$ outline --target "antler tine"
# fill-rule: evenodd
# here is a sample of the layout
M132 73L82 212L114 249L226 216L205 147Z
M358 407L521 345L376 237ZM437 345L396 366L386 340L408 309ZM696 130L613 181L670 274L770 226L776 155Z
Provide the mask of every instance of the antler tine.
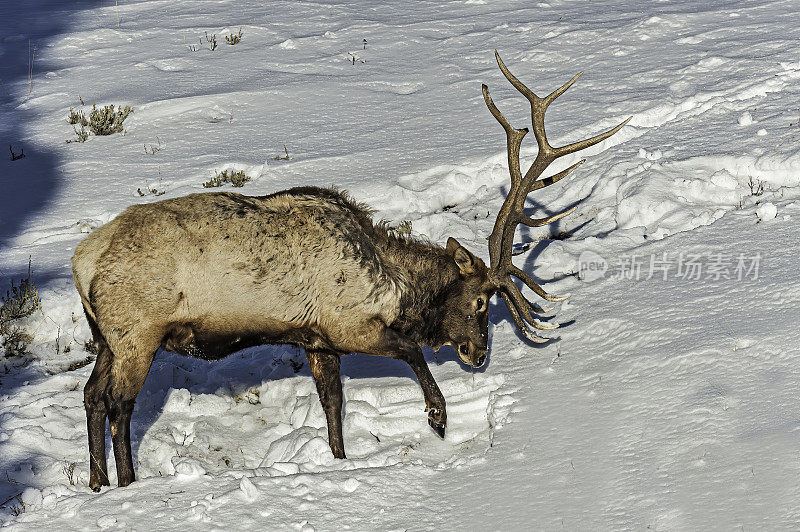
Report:
M495 57L501 71L511 84L531 102L541 100L538 96L513 75L501 59L496 49L495 51Z
M518 328L527 339L536 343L545 343L550 341L552 339L541 337L534 333L527 325L505 292L499 292L504 301L508 309Z
M612 136L628 123L633 117L631 116L613 128L590 138L580 141L558 148L554 148L555 155L554 158L560 157L572 153L588 148Z
M532 172L535 167L541 167L536 176L540 175L551 159L552 155L552 149L547 140L544 128L544 115L548 105L557 95L551 98L552 94L544 99L539 97L512 74L500 57L496 49L495 52L495 57L501 71L511 84L530 101L532 121L532 127L539 149L536 160L525 175L526 180ZM575 80L573 79L565 86L553 92L563 91Z
M500 111L490 96L487 84L482 84L482 91L485 102L491 113L502 126L507 134L507 147L509 170L513 184L520 184L522 177L519 159L519 155L521 143L524 137L528 132L528 128L518 129L513 128L509 122Z
M534 305L527 300L522 294L517 286L509 278L501 288L502 292L509 298L514 305L516 310L527 323L540 330L551 330L559 327L559 324L544 324L534 319L532 314L535 310Z
M540 330L552 330L556 329L560 327L560 324L556 323L547 323L539 322L538 320L534 320L534 327Z
M521 280L532 290L538 295L544 299L551 302L559 302L564 301L570 297L570 293L563 296L553 296L547 293L534 281L532 277L512 264L508 270L508 272Z
M580 72L563 85L552 92L546 98L536 98L536 100L530 100L531 108L532 125L534 133L539 149L536 159L524 176L527 181L536 181L541 175L544 170L552 161L560 156L553 148L548 141L544 124L545 114L550 104L572 86L582 74L584 72ZM533 185L527 185L534 190Z
M554 100L560 96L574 84L577 80L584 72L579 72L568 81L559 88L550 93L548 96L543 99L544 107L548 107Z
M535 219L525 216L520 216L520 223L530 227L538 227L550 224L570 214L576 210L578 206L574 206L571 208L556 214L543 218Z
M585 159L582 159L568 168L554 175L541 180L535 181L531 187L531 191L534 191L559 181L585 162Z

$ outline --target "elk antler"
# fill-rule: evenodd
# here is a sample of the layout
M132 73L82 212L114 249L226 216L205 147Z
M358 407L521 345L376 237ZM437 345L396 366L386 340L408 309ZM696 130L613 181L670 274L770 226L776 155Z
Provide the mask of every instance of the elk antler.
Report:
M511 73L495 49L495 56L501 71L513 86L530 101L533 131L538 144L538 155L523 177L521 172L519 158L521 142L529 129L514 129L491 99L487 86L483 83L482 90L486 104L492 114L503 127L507 135L508 166L511 178L511 188L499 212L492 232L489 238L490 274L518 327L529 340L540 343L550 341L535 334L527 325L543 330L554 329L559 325L545 324L533 318L532 313L544 311L527 300L514 282L512 276L518 278L537 294L548 301L563 301L570 296L555 297L548 294L527 274L512 263L512 250L514 234L518 224L536 227L551 223L573 212L576 207L539 219L532 219L524 214L523 209L526 197L531 192L552 184L563 178L586 160L581 160L568 168L550 177L539 179L543 172L555 159L589 147L606 139L621 129L632 117L611 129L588 139L556 148L551 146L546 137L544 123L545 112L549 105L572 85L582 73L576 75L562 86L543 98L538 97Z

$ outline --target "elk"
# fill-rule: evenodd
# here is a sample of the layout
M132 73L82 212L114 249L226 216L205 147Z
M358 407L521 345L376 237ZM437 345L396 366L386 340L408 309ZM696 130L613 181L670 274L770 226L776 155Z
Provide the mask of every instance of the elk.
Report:
M304 348L327 421L330 450L336 458L345 458L341 412L343 400L339 357L354 352L395 358L408 363L422 388L429 425L443 438L447 421L445 400L423 357L421 346L453 345L461 361L476 368L485 362L488 342L488 303L498 292L523 335L532 342L548 342L533 331L558 327L536 318L544 310L528 301L514 282L515 277L548 302L566 299L549 295L530 276L512 263L513 237L519 223L535 228L561 219L576 208L538 219L527 217L522 210L528 193L559 181L584 161L544 179L542 173L554 160L608 139L628 122L586 140L556 148L549 145L544 128L545 109L574 83L578 76L542 99L512 75L495 51L500 71L530 103L538 154L524 176L520 169L520 144L528 129L514 129L491 99L486 85L481 89L488 108L506 132L511 187L489 237L489 266L451 237L445 247L399 234L372 219L371 210L335 189L300 187L263 196L246 196L227 192L194 194L130 207L78 244L72 260L74 280L97 348L97 360L84 390L90 461L90 487L95 491L109 484L105 444L105 422L109 420L119 487L135 481L130 442L130 422L135 401L159 348L213 360L252 345L291 344Z

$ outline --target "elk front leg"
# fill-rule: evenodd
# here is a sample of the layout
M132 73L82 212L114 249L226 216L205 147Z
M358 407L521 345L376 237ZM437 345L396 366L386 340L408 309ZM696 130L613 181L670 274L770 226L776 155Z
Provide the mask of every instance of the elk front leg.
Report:
M365 345L355 351L367 354L385 356L405 361L414 372L420 385L425 399L429 425L440 437L444 438L446 426L446 409L445 400L426 363L420 347L417 343L382 324L373 326L370 332L365 335L366 341Z
M312 374L314 378L321 403L327 419L329 444L334 457L344 459L345 455L342 430L342 406L343 400L342 385L340 375L340 358L338 354L326 351L307 351L306 354Z

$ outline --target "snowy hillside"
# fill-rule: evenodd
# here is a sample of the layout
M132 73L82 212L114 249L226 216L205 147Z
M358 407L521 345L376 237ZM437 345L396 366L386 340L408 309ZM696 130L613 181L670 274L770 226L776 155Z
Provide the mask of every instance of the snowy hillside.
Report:
M0 44L0 148L12 147L0 166L0 296L27 275L29 259L42 308L15 323L32 337L24 355L0 354L0 524L13 530L123 529L434 530L532 529L597 530L771 530L800 528L800 335L794 327L800 318L800 66L797 3L787 0L633 2L600 0L402 2L79 0L2 1ZM529 197L530 216L553 214L579 202L576 213L547 228L519 230L516 241L529 249L515 260L552 294L573 294L554 310L558 341L535 347L522 339L501 300L491 301L489 363L474 372L449 348L424 354L448 404L448 433L442 441L427 427L421 390L407 364L356 354L343 358L346 461L332 458L324 417L303 351L283 345L247 349L215 364L160 351L138 400L131 425L137 482L118 489L112 456L109 465L112 486L97 494L88 489L88 452L82 389L94 365L85 345L91 337L68 264L78 241L129 206L214 189L261 195L297 185L339 185L394 225L408 220L414 234L443 244L450 235L488 261L486 241L509 184L504 132L484 106L481 82L516 128L531 126L527 103L505 80L494 62L494 48L518 77L541 96L584 70L584 75L547 113L550 143L560 145L596 134L633 115L631 122L608 141L558 162L549 173L588 158L572 176ZM133 106L122 133L79 139L81 127L67 122L71 110L89 115L93 105ZM243 171L252 179L241 188L202 186L224 170ZM537 151L531 134L521 149L525 168Z

